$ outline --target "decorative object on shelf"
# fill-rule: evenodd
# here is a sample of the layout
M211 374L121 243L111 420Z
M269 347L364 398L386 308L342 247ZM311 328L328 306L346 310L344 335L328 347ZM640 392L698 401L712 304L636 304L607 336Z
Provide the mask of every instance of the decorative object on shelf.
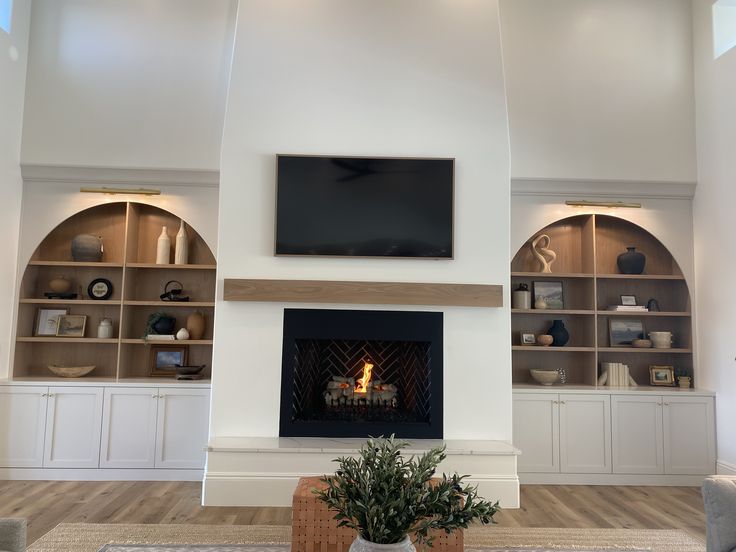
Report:
M184 365L175 367L176 375L176 380L193 380L202 379L203 375L202 376L201 371L207 366L203 364L201 365Z
M631 343L632 347L637 348L651 348L652 344L651 340L647 339L633 339Z
M637 300L635 295L621 295L620 298L621 302L621 306L637 306Z
M84 337L85 333L87 315L66 315L62 315L58 317L58 323L56 332L56 336L61 337Z
M460 528L467 528L470 522L477 521L483 524L494 523L493 517L499 509L498 502L494 504L478 497L477 487L464 484L465 477L456 473L432 479L438 466L446 459L445 447L432 448L420 456L403 457L401 451L408 446L407 442L394 439L393 435L387 439L370 439L359 449L357 457L349 456L338 458L338 470L332 475L326 475L321 480L327 487L316 491L316 496L335 512L342 525L358 532L350 548L350 552L376 552L390 550L396 552L415 552L410 535L413 535L418 545L432 544L431 529L440 528L449 533Z
M648 310L646 306L634 305L609 305L607 308L608 311L623 312L647 312Z
M192 340L201 340L204 336L206 324L205 323L205 319L203 313L199 311L196 311L187 317L186 324L185 326L189 333Z
M87 293L91 300L106 300L110 298L113 292L113 286L111 281L105 278L96 278L90 282L87 288Z
M176 322L175 318L163 312L155 312L148 316L144 337L150 334L167 335L173 335Z
M42 309L38 309L34 329L34 336L56 336L58 324L58 317L68 314L69 310L67 309Z
M569 340L570 336L568 330L566 329L562 320L553 320L553 323L547 333L549 335L553 338L552 346L561 347L565 345Z
M71 244L71 253L73 261L78 262L100 262L103 257L104 250L101 236L96 236L89 234L81 234L73 237Z
M190 336L188 331L186 328L182 328L177 331L176 335L176 339L179 340L188 340Z
M183 302L187 302L191 299L187 296L182 296L183 288L183 284L176 280L169 280L164 287L164 292L160 296L161 301Z
M650 385L655 386L675 386L674 371L673 366L669 366L649 365L650 377Z
M531 241L531 247L532 253L536 259L540 262L541 266L540 273L551 273L551 266L555 261L557 257L556 253L548 248L552 242L549 236L545 234L540 234Z
M104 339L109 339L113 337L113 329L112 320L108 318L102 318L98 324L97 333L97 338Z
M649 337L651 340L654 348L659 349L667 349L671 348L673 340L673 336L671 332L667 331L654 331L649 333Z
M553 336L546 334L540 334L537 338L537 344L540 346L546 347L552 345L552 344L554 340Z
M188 264L188 237L183 219L181 221L180 228L176 236L175 243L175 264L179 265Z
M167 227L163 225L162 231L157 241L156 258L156 264L170 264L170 255L171 241L167 233Z
M610 347L631 346L634 339L644 339L645 335L644 326L642 321L638 319L609 318L609 329Z
M646 263L646 258L644 254L636 251L636 247L627 247L627 252L619 254L617 258L617 266L621 274L642 274L644 271Z
M531 309L531 293L526 283L520 283L516 290L512 291L512 308L517 309Z
M530 369L530 373L534 381L542 385L552 385L558 382L560 375L558 371L554 369Z
M616 362L601 362L601 374L598 380L598 385L601 386L606 385L610 387L637 387L637 385L630 373L630 368L628 365Z
M176 367L186 365L188 348L185 346L173 346L156 345L151 346L150 367L150 376L173 376L176 372Z
M655 312L660 312L660 306L656 298L651 298L647 303L647 307L648 311Z
M559 375L559 383L563 385L567 383L567 376L566 369L564 368L558 368L557 371Z
M520 331L520 344L526 346L535 344L535 333L528 331Z
M546 300L540 297L540 298L536 299L534 304L534 308L537 310L543 310L547 309L547 304Z
M540 308L548 309L559 310L564 309L563 285L562 281L534 281L533 285L535 304L535 308L539 308L537 305L541 298L545 306Z
M147 334L143 339L146 341L175 341L176 339L175 335L168 334L168 335L151 334Z
M48 299L61 300L72 300L77 298L79 294L72 292L63 293L49 292L44 292L44 296Z
M70 280L65 277L58 277L49 281L49 287L54 294L58 294L62 295L68 293L71 288L71 284Z
M688 376L682 376L678 377L678 384L680 388L690 388L691 384L691 378Z
M96 367L95 365L79 366L60 366L51 364L46 367L54 374L60 377L72 378L76 378L84 376L91 372Z

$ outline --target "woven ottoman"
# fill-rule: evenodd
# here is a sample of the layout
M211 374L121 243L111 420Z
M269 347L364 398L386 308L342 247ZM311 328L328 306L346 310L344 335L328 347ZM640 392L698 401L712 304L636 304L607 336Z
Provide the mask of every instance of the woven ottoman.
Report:
M337 523L333 518L335 513L329 510L327 506L314 495L313 489L318 488L322 490L325 486L318 477L300 478L293 496L292 509L292 531L291 552L347 552L356 535L355 531L346 527L338 528ZM432 548L424 547L417 548L441 552L463 552L464 539L462 530L458 530L449 535L442 531L433 533L435 537Z

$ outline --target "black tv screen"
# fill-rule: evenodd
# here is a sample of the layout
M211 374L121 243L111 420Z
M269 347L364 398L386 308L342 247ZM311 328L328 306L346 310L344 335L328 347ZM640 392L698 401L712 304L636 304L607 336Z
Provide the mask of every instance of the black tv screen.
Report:
M323 255L328 256L453 258L453 193L454 159L415 159L332 157L278 155L278 162L275 254L280 255Z

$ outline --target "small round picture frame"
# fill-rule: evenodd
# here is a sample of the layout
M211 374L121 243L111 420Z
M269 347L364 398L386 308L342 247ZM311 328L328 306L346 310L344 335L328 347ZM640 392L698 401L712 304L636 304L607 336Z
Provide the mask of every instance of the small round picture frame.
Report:
M103 278L97 278L91 281L87 289L87 293L91 300L106 300L110 298L113 292L112 282L110 280Z

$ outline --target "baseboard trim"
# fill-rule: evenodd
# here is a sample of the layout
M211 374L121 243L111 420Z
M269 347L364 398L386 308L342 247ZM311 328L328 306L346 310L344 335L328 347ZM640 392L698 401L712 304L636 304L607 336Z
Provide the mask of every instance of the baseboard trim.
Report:
M736 476L736 465L734 464L723 461L716 461L716 473L719 475L725 475Z
M706 475L643 475L621 474L572 474L550 473L519 473L520 484L551 485L612 485L635 486L700 486Z
M173 469L75 469L27 468L0 468L0 480L41 480L64 481L202 481L204 474L204 470Z

